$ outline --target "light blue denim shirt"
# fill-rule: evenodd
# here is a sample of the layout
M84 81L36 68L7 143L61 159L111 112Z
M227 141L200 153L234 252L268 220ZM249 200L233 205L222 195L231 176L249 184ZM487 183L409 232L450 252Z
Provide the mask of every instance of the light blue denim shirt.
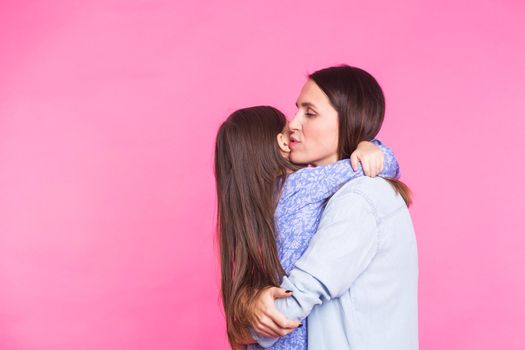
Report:
M320 221L322 212L329 198L347 182L364 175L361 166L357 171L353 170L349 159L344 159L329 165L303 168L289 175L284 183L275 214L275 221L277 237L278 256L285 272L289 274L296 262L307 249L309 241L316 232ZM307 338L308 323L305 319L302 327L275 342L269 349L274 350L304 350L308 349ZM379 176L394 177L399 177L399 165L391 149L387 147L378 140L372 140L374 144L382 150L385 156L384 168ZM247 350L258 350L263 349L257 343L247 346Z
M416 238L408 209L400 195L396 194L391 185L382 178L361 177L344 185L329 201L323 214L317 232L310 241L308 248L282 283L281 287L293 291L293 296L276 300L276 307L290 319L301 321L308 316L308 348L315 350L333 349L372 350L418 350L418 309L417 300L418 270ZM278 338L267 338L251 333L262 347L270 347Z

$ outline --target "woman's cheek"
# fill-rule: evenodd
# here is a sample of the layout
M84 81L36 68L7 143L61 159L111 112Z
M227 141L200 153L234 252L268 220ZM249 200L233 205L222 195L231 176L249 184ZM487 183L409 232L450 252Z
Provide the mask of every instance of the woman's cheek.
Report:
M328 157L336 156L337 154L338 142L337 135L337 131L334 132L331 128L330 130L326 130L323 134L318 136L321 141L320 147L323 151L324 155Z

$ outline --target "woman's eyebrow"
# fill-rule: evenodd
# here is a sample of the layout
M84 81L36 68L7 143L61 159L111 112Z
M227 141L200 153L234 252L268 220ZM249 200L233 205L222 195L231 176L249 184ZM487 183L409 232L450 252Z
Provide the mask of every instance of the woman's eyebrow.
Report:
M315 108L315 105L309 102L301 102L300 105L302 107L310 107ZM296 101L296 107L299 107L299 105Z

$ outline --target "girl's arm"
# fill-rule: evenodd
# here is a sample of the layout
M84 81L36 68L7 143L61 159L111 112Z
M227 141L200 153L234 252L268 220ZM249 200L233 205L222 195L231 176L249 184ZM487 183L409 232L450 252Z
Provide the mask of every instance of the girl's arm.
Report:
M396 158L392 150L381 142L380 140L376 139L370 141L379 148L383 152L385 157L384 162L384 166L382 170L379 174L380 177L388 178L392 178L399 179L400 177L400 168ZM366 170L365 173L366 176Z
M364 175L362 166L359 166L357 171L354 170L349 159L344 159L330 165L304 168L290 175L287 180L282 195L283 197L300 195L300 199L301 203L309 203L322 201L329 198L343 185L347 182L353 179ZM371 143L380 149L384 154L384 167L378 176L399 178L399 165L391 149L387 147L380 141L375 139ZM360 157L362 162L366 162L367 153L362 152L358 145L358 149L353 153L361 151L362 155Z

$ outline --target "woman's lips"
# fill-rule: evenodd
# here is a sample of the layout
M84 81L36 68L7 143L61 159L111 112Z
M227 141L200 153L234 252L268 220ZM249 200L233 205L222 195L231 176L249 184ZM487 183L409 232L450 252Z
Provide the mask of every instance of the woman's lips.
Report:
M297 135L293 133L290 133L289 137L290 149L292 150L297 147L298 144L302 142L299 141L299 137L295 136Z
M300 142L295 140L290 140L290 149L294 149Z

